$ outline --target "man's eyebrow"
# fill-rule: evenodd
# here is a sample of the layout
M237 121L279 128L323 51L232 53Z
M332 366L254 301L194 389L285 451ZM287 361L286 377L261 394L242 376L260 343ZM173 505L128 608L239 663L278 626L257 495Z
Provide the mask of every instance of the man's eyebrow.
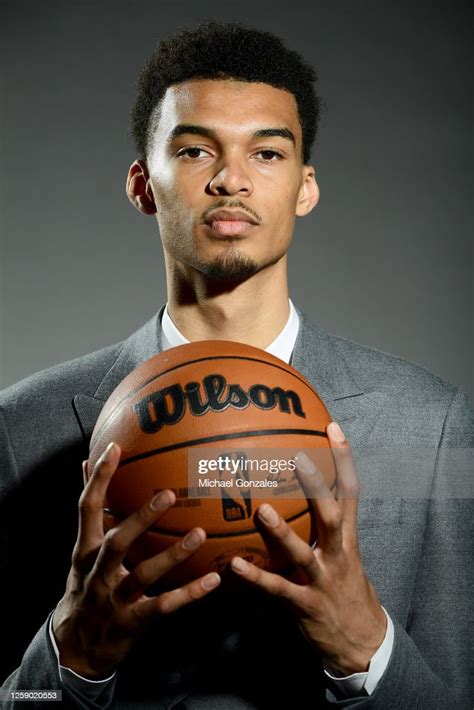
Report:
M171 142L176 138L180 136L185 134L189 134L205 136L211 138L216 138L216 133L212 129L197 125L187 124L177 124L171 132L168 138L168 141Z
M269 128L265 129L260 129L253 134L253 138L275 137L280 137L285 138L289 140L296 146L296 141L294 133L290 129L286 128Z
M171 142L178 137L186 134L199 135L215 139L217 138L217 134L213 129L202 126L191 124L179 124L174 127L169 136L168 141ZM280 137L288 139L296 146L296 141L294 133L289 129L276 127L272 128L259 129L253 133L252 138Z

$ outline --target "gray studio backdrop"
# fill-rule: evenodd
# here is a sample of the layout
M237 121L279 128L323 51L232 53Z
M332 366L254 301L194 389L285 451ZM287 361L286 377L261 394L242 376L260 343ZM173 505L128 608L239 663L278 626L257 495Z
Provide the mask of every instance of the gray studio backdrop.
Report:
M472 156L469 88L470 66L467 4L452 2L413 4L383 0L358 1L226 2L204 4L177 0L81 2L18 0L1 6L3 56L1 165L2 197L1 388L39 370L121 340L149 319L166 298L163 262L155 220L140 215L129 204L123 192L128 165L136 158L128 133L128 114L137 74L157 42L182 23L199 19L241 20L282 34L317 67L326 108L313 158L321 188L321 203L311 216L298 221L289 267L292 299L328 331L413 360L474 394L471 379L471 317L470 187Z

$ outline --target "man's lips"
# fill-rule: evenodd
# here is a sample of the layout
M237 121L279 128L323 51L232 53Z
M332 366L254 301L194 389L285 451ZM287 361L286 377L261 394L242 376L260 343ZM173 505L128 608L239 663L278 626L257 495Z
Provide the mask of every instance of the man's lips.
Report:
M221 236L235 236L240 234L252 227L258 224L257 220L243 211L220 210L213 213L206 218L205 223L208 226L217 234Z

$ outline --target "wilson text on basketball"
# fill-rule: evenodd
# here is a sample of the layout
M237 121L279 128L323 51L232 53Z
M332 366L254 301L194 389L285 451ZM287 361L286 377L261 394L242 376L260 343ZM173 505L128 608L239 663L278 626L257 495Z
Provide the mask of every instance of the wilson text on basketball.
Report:
M264 411L278 407L281 412L295 415L305 418L300 398L297 393L290 389L286 390L277 386L272 388L263 384L254 384L246 390L237 383L228 384L224 376L217 374L207 375L201 382L189 382L184 387L180 384L173 384L148 395L134 405L140 428L146 433L154 434L165 425L173 425L180 421L184 415L187 407L194 416L202 416L210 410L220 412L231 407L240 411L252 405Z

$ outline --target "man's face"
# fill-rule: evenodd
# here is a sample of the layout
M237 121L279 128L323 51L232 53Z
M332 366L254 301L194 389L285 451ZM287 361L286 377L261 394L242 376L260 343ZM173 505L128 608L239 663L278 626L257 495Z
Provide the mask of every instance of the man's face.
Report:
M302 135L295 98L292 94L269 85L228 80L194 80L170 87L163 98L146 162L149 176L148 188L153 194L162 241L168 257L214 278L241 280L278 261L287 251L292 238L295 216L307 213L313 206L302 205L302 196L308 189L317 190L312 168L302 165Z

